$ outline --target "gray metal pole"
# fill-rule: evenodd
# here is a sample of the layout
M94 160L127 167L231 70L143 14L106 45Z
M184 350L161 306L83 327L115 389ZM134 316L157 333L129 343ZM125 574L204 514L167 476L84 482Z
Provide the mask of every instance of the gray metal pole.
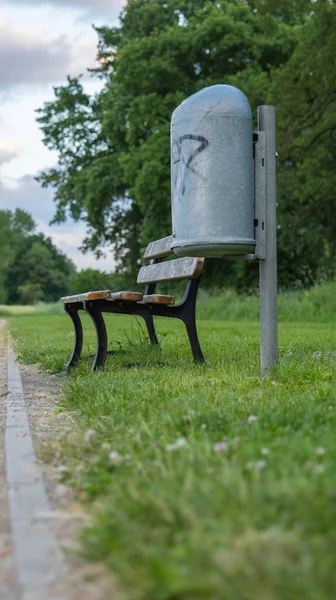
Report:
M277 313L277 253L276 196L276 159L275 136L275 107L267 105L258 106L258 129L265 132L266 208L265 220L266 242L266 258L259 261L260 269L260 341L261 373L264 377L278 362L278 336Z

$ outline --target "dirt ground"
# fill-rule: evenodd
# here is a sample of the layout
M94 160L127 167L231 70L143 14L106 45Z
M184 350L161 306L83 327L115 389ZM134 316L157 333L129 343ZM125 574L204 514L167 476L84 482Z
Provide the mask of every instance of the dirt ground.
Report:
M117 600L117 596L112 578L101 566L84 563L77 555L77 535L80 528L88 519L78 503L74 501L68 488L60 483L60 472L63 465L57 464L57 438L73 431L74 421L71 415L65 412L56 413L60 395L60 380L55 376L41 374L35 365L20 365L20 369L29 420L36 452L44 479L51 507L50 522L63 549L66 563L66 577L58 583L55 589L50 590L50 598L57 596L65 600ZM5 323L0 321L0 583L0 600L21 600L15 573L15 566L11 541L7 499L4 460L4 439L6 419L7 381L7 355L5 335ZM46 465L42 458L52 451L55 455L54 459ZM52 446L49 440L53 440Z

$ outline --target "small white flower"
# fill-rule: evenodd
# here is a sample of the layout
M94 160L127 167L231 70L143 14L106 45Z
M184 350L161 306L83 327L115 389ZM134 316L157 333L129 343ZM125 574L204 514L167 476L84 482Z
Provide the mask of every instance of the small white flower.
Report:
M250 415L248 418L247 422L249 423L247 424L251 424L256 422L257 421L257 417L254 415Z
M92 429L90 429L86 431L84 437L84 442L85 444L89 444L95 436L96 435L96 431Z
M316 450L316 455L321 456L323 456L326 452L326 450L322 447L318 447Z
M202 424L201 427L202 429L206 429L207 425L206 424Z
M223 440L224 441L219 442L214 445L214 451L217 452L225 452L227 451L229 446L227 441Z
M265 468L267 464L265 460L259 460L255 461L250 461L246 464L246 468L249 470L253 470L251 469L257 470L261 470Z
M265 447L261 449L261 455L265 456L269 454L269 449Z
M116 451L111 451L109 455L109 461L112 466L119 466L122 460L122 458L118 452Z
M179 438L175 443L169 444L166 446L166 450L169 452L174 451L174 450L188 446L188 443L186 439L184 438Z
M104 450L109 450L111 449L111 445L108 443L103 443L101 447L103 451Z
M265 468L267 463L266 462L265 460L257 460L254 465L256 470L261 470Z
M314 470L317 474L321 474L323 473L325 468L323 464L317 464L316 466L315 464Z
M188 445L187 440L184 438L179 438L176 443L176 446L179 447L183 447Z

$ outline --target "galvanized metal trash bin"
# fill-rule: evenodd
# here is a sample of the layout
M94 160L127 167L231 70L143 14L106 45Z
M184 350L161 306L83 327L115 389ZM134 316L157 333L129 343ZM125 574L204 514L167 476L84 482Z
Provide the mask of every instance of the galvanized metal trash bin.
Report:
M255 245L254 234L253 158L252 153L252 115L249 103L245 95L237 88L227 85L216 85L204 89L188 98L172 114L171 131L172 215L174 241L172 247L175 253L181 256L197 256L212 257L230 255L244 255L253 251Z

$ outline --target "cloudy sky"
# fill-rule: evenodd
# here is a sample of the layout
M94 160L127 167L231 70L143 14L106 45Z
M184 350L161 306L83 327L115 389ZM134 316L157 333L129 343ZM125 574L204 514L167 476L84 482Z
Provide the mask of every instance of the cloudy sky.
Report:
M41 107L45 101L53 100L53 86L65 83L67 75L83 74L95 62L97 36L92 28L92 23L113 25L117 24L120 11L126 0L0 0L0 209L13 209L20 207L31 213L40 230L46 234L74 261L78 268L90 267L111 270L113 263L110 255L97 261L92 254L82 254L78 249L85 234L84 224L69 223L50 226L49 222L54 213L52 191L42 189L33 177L40 171L57 163L57 154L49 151L42 144L42 137L35 119L35 109ZM91 92L98 90L99 83L88 76L85 80L86 91Z

